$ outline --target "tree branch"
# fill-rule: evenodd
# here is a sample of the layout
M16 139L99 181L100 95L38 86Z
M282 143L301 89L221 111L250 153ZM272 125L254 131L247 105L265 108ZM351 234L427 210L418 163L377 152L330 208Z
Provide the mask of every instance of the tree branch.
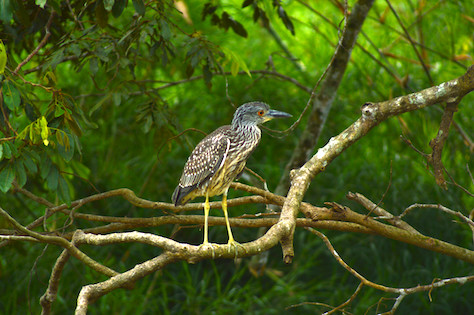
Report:
M390 100L378 103L367 103L362 106L362 116L355 122L345 130L338 135L334 137L311 158L307 163L297 170L293 170L290 174L292 184L283 207L279 223L286 225L289 233L293 233L295 225L295 220L299 211L302 200L313 178L322 171L338 156L345 150L368 133L373 128L382 122L394 116L444 102L451 102L455 100L459 100L474 89L474 66L471 66L464 75L458 78L424 90Z

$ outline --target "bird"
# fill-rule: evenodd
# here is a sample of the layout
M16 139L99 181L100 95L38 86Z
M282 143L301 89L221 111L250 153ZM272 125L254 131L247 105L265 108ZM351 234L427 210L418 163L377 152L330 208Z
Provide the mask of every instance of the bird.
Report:
M248 158L258 145L261 138L261 132L259 125L275 118L284 118L293 116L285 112L270 109L269 105L263 102L256 101L242 104L235 112L231 124L219 127L199 142L193 150L184 167L179 183L172 196L172 200L175 206L183 205L195 198L205 196L204 211L204 239L200 247L210 247L214 256L213 244L208 242L208 219L210 207L209 202L209 197L222 195L222 208L224 215L229 239L227 244L230 252L232 248L237 252L237 246L241 246L233 237L228 217L227 204L227 194L231 183L243 173Z

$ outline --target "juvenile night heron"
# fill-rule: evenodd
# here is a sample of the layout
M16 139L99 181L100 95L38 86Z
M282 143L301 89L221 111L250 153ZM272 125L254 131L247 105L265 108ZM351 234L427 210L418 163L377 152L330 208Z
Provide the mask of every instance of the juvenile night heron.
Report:
M210 208L209 197L222 195L222 209L224 213L229 239L228 243L229 249L240 245L234 240L228 218L227 205L227 193L231 183L240 176L244 169L247 160L259 143L261 136L261 131L258 125L275 118L292 117L287 113L270 109L269 105L261 102L250 102L241 106L236 110L231 125L222 126L204 138L193 150L185 165L180 181L173 194L172 199L176 206L184 204L198 196L205 196L204 213L204 240L201 246L208 246L208 217Z

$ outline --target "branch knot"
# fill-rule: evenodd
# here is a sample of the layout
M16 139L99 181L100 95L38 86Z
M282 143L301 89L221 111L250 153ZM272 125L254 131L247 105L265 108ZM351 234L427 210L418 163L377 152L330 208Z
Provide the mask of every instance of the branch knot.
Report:
M362 115L362 119L367 120L367 119L375 121L376 119L376 115L377 107L373 105L375 103L367 102L361 107Z

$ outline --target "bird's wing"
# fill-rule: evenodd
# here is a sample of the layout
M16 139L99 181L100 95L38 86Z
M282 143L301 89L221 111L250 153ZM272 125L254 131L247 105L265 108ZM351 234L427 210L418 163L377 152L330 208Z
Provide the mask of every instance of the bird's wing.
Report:
M179 184L182 188L196 186L200 184L217 172L217 171L223 164L227 156L230 146L230 141L225 131L230 128L227 126L223 126L207 136L197 145L191 154L184 168Z

